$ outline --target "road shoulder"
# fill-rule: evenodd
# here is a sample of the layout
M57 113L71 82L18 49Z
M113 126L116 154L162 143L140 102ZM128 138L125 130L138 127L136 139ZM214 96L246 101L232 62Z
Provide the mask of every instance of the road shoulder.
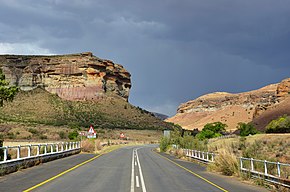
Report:
M221 175L214 173L206 171L206 167L198 164L196 163L190 162L183 160L181 160L175 157L165 153L157 153L160 155L165 158L170 160L179 165L198 175L228 191L241 192L247 191L248 192L267 192L268 190L262 187L248 184L241 181L238 178Z

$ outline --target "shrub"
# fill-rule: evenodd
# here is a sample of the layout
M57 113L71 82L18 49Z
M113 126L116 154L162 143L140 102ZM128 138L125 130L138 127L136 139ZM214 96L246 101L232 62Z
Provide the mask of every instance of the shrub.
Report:
M286 115L285 115L283 116L282 116L275 120L272 120L266 127L266 133L290 133L290 117Z
M29 128L28 131L29 132L33 134L39 134L39 131L33 128Z
M210 164L210 169L220 172L225 175L230 176L234 175L239 173L238 168L238 161L236 157L233 152L229 149L221 149L217 151L219 155L215 158L215 162L211 165Z
M87 140L82 141L82 151L85 152L94 152L95 148L93 140L91 140L87 139Z
M198 139L203 140L218 137L222 136L222 133L226 131L225 129L227 126L227 125L220 122L215 122L213 123L209 123L205 125L201 132L199 132L196 136Z
M257 129L255 128L253 124L249 123L244 123L240 122L240 124L239 122L237 128L240 132L240 136L247 136L251 134L252 135L254 135L258 133Z
M74 131L69 133L68 136L69 139L72 140L76 140L76 139L78 136L78 132L79 131L75 130Z
M64 139L67 138L67 137L64 131L60 131L59 133L58 131L58 134L60 138L60 139Z
M167 150L170 145L170 138L166 137L162 137L160 143L160 151L163 152L167 151Z
M47 139L49 138L45 135L40 135L40 137L38 137L42 140Z

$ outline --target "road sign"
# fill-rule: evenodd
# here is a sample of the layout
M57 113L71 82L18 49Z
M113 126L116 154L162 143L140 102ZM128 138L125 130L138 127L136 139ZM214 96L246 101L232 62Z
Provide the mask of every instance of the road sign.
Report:
M124 139L125 137L124 133L120 133L120 139Z
M96 138L96 132L93 127L92 125L91 125L87 133L87 138Z

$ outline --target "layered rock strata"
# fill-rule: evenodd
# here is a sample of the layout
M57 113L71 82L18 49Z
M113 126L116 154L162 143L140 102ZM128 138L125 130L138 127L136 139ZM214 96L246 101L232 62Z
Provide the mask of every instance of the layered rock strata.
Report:
M103 97L104 93L109 92L120 96L126 100L128 100L131 83L130 74L124 67L109 60L101 59L88 52L84 53L65 55L41 56L19 55L0 55L0 65L7 79L11 84L19 86L23 90L31 90L38 87L42 87L51 93L57 94L61 98L69 100L94 100Z
M202 129L205 124L218 121L222 122L228 125L228 130L235 130L238 123L241 122L250 122L257 118L266 111L268 111L282 102L287 98L290 92L290 79L285 79L281 83L269 85L260 89L248 92L235 94L230 93L222 92L213 93L202 96L196 99L182 104L178 107L177 114L173 117L167 119L167 121L179 124L186 129L196 129L194 128Z

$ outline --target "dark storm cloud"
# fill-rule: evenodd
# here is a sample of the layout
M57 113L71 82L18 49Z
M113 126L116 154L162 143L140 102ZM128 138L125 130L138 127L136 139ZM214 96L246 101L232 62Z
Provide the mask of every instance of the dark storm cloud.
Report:
M133 87L130 97L131 102L147 109L172 115L179 104L208 92L219 91L238 92L258 88L267 84L277 82L289 75L290 65L290 1L286 0L207 0L146 0L124 0L120 1L110 0L97 1L91 0L42 0L10 1L0 0L0 52L23 53L51 53L56 54L91 51L97 56L110 59L125 66L132 74Z

